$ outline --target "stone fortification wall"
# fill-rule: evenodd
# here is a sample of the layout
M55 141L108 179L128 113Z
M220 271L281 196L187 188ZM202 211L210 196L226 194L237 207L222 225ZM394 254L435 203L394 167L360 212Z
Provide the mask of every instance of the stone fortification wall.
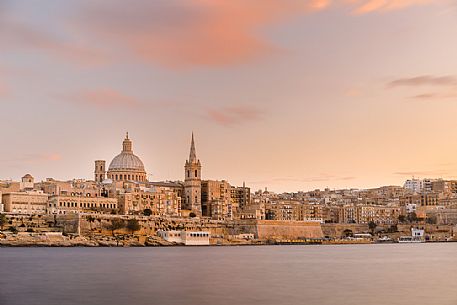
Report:
M370 231L368 225L364 224L322 224L322 228L324 236L332 237L335 238L339 238L343 236L345 230L351 230L353 234L366 233L370 233Z
M236 234L251 233L258 239L289 239L312 238L322 238L323 234L321 224L317 222L295 221L286 221L264 220L240 220L235 222L230 234Z

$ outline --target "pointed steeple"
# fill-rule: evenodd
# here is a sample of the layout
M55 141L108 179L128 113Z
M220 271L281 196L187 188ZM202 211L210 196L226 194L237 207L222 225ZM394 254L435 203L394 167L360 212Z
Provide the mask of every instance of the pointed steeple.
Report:
M192 136L190 152L189 159L189 163L197 163L198 161L196 155L196 150L195 148L194 135L192 131Z

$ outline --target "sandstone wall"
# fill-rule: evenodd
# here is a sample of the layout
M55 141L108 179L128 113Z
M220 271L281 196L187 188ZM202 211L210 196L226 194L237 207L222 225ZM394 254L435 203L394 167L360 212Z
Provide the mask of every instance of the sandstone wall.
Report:
M336 238L340 238L345 230L350 230L354 233L352 234L366 233L370 233L370 231L367 224L322 224L322 228L324 236L326 236Z

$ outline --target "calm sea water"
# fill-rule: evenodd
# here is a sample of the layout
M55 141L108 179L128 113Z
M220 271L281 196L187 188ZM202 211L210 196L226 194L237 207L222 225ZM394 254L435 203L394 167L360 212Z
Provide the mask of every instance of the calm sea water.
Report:
M376 304L457 305L457 244L302 246L219 247L129 248L0 248L0 305L7 305L134 305L159 304L164 305L241 304L245 305L258 304L266 305L271 304L334 304L369 305Z

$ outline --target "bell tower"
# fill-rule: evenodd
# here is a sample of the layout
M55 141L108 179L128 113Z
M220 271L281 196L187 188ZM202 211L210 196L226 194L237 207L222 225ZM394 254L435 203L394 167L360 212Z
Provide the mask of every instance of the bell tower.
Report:
M95 172L94 170L95 178L95 182L101 183L102 182L106 179L106 162L103 160L96 160L95 163Z
M184 195L185 208L194 212L197 216L201 216L202 212L201 197L201 165L200 160L197 159L193 132L192 135L191 146L189 158L190 159L186 160L185 167Z

